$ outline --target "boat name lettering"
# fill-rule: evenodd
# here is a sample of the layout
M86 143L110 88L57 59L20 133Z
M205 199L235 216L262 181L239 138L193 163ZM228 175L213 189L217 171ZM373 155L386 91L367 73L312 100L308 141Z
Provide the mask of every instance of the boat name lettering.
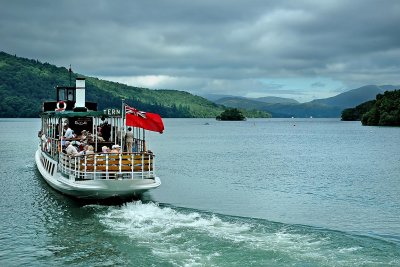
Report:
M117 109L109 108L104 110L104 114L110 116L120 116L121 114L121 110Z

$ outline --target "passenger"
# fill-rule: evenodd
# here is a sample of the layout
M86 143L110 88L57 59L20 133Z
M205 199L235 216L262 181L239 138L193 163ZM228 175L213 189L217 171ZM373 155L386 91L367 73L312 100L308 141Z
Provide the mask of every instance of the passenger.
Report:
M134 150L132 150L133 142L133 132L131 127L129 127L127 132L125 136L125 139L127 148L127 152L131 152L130 153Z
M45 134L42 134L41 136L42 146L42 150L45 151L47 150L47 139Z
M64 131L65 131L63 136L62 137L61 142L63 147L67 147L66 142L66 140L72 140L74 137L73 131L69 126L67 123L65 126L64 124Z
M75 137L74 134L73 130L70 128L68 124L67 123L64 127L65 133L64 135L65 139L71 139Z
M111 151L109 147L105 146L102 147L102 152L105 153L110 153Z
M86 130L82 130L81 133L81 135L79 137L80 141L84 143L86 143L88 138L88 134Z
M85 139L89 142L92 142L93 140L93 136L88 130L87 134L87 138Z
M120 153L120 151L121 147L118 145L114 145L113 144L112 149L110 153Z
M105 141L109 141L111 134L111 126L108 122L104 122L101 126L101 134L103 135L101 135Z
M76 147L78 151L82 151L83 149L83 144L80 142L76 140L72 140L74 141L70 141L71 144Z
M80 154L77 150L77 149L71 142L67 141L65 143L66 148L66 152L68 156L79 156Z
M86 155L94 154L95 152L94 151L94 147L91 145L87 145L89 146L85 146L87 147L86 151Z
M135 139L134 142L133 148L133 152L138 152L139 150L139 140Z
M105 140L102 136L101 132L98 132L97 136L97 140L100 142L104 142Z

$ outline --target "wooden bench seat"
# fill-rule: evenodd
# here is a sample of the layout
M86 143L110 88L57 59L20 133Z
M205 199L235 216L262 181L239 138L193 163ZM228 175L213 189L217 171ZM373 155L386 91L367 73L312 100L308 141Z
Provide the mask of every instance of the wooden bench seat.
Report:
M104 172L107 170L113 172L119 172L120 170L124 172L128 172L132 171L137 172L153 170L153 155L149 154L145 155L137 154L113 154L101 155L97 154L95 155L87 155L86 157L72 158L70 159L66 157L62 159L61 163L66 166L75 169L76 166L80 171L93 172L96 170L96 172ZM75 166L75 162L78 164ZM106 164L108 163L108 169ZM121 170L120 167L120 163L121 165Z
M84 166L83 165L79 167L81 171L94 172L96 166L96 171L105 171L107 170L107 166L105 165L95 165L97 166L92 165ZM149 167L148 165L143 166L143 169L141 165L137 165L139 166L133 166L133 171L137 172L138 171L147 171L152 170L152 166ZM108 171L118 172L120 170L119 167L118 165L110 165L112 166L108 166ZM121 171L125 171L124 172L128 171L132 171L132 166L128 165L122 165L121 167Z

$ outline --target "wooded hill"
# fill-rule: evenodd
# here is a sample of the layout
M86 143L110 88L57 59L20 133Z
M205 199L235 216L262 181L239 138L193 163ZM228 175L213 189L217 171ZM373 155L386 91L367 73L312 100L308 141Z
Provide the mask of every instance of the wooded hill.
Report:
M361 120L363 125L378 126L400 126L400 90L395 90L393 91L387 91L382 94L378 94L376 97L376 100L369 101L357 106L354 108L345 109L342 113L342 120Z
M400 90L393 91L387 91L383 94L377 94L376 101L370 110L363 115L361 120L363 125L368 125L391 126L400 126Z
M306 103L290 102L286 99L275 99L276 101L272 102L268 101L268 98L263 98L253 99L241 97L223 97L213 101L217 104L220 104L228 107L232 107L244 109L249 109L253 108L271 113L273 117L312 117L317 118L340 117L342 110L356 106L369 100L373 100L377 94L392 90L399 88L398 86L388 85L383 85L379 86L375 85L367 85L359 88L350 90L339 94L333 97L322 99L316 99Z
M70 83L69 72L67 68L54 66L48 63L42 63L37 60L27 59L0 52L0 117L38 117L43 101L54 101L56 96L55 86L68 86ZM215 117L223 112L225 107L209 101L201 97L193 95L187 92L175 90L152 90L144 88L129 86L114 82L106 81L76 73L72 73L72 86L74 85L76 77L86 77L86 100L99 103L98 109L101 110L105 108L121 108L121 98L126 99L126 103L141 110L157 113L164 117L190 118L193 117ZM269 117L269 113L257 111L244 111L245 117Z

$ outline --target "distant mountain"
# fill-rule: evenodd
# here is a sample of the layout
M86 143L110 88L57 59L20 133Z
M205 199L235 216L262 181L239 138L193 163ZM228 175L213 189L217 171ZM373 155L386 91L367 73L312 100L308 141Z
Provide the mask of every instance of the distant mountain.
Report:
M340 94L333 97L322 99L317 99L310 102L322 104L339 107L343 109L353 107L365 102L371 100L375 99L376 95L380 93L384 93L386 91L390 91L400 87L399 86L385 85L381 86L373 85L368 85L362 87L345 92Z
M264 110L264 109L267 105L267 103L247 98L241 97L226 97L213 101L217 104L223 105L229 107L236 108L240 108L249 110L253 109L260 110Z
M288 98L277 97L273 96L266 96L268 97L250 98L249 99L258 101L270 104L296 104L300 103L296 100Z
M285 103L271 103L259 101L261 99L253 99L238 97L227 97L216 100L215 103L234 108L239 108L251 110L254 109L270 112L273 117L312 117L319 118L326 117L339 118L343 109L356 106L367 101L375 99L376 95L385 91L389 90L391 91L400 88L400 86L385 85L381 86L372 85L368 85L342 93L336 96L324 99L319 99L304 103L293 102Z
M280 104L282 103L273 104L265 103L258 101L236 97L231 97L218 100L216 103L230 107L251 110L253 109L265 111L271 113L272 117L313 117L317 118L330 117L340 117L342 109L341 108L318 103L304 103L298 104L294 103Z
M273 96L269 96L256 98L252 98L239 96L228 95L216 94L206 94L201 96L211 101L216 103L219 102L224 101L224 99L236 99L234 98L243 99L243 101L245 101L249 100L261 102L271 104L296 104L300 103L296 100L288 98L277 97Z
M230 95L218 94L202 94L204 95L199 95L202 97L210 101L215 102L220 99L224 98L233 97L239 97L237 96Z

